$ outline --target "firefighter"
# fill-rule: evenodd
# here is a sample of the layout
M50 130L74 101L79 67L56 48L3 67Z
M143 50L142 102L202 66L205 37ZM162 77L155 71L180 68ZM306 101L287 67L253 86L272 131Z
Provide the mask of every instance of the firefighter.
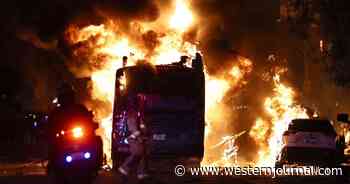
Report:
M131 172L136 171L137 177L140 180L145 180L148 176L147 169L148 169L147 165L147 161L146 140L146 136L147 132L143 117L143 112L142 110L144 105L143 103L146 98L142 95L132 95L128 98L127 113L127 124L130 134L128 137L128 141L130 150L130 154L123 163L117 170L123 175L125 179Z

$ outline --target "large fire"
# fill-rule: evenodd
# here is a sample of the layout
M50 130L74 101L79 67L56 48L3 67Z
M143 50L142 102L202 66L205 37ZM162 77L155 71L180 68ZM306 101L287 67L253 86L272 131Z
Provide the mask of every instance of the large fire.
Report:
M182 55L186 55L192 57L198 52L196 44L187 41L183 39L183 34L191 25L194 19L191 11L186 1L181 0L177 0L174 4L175 9L166 29L161 26L158 29L146 23L134 22L130 22L130 33L123 32L116 21L111 20L101 25L93 25L82 28L71 25L66 31L68 39L71 44L85 43L90 48L87 60L92 65L98 65L97 69L93 70L90 76L92 81L92 89L91 94L92 98L108 103L110 107L105 109L110 109L107 116L104 109L98 109L91 107L95 114L96 119L100 122L100 128L97 132L103 137L104 147L104 151L107 156L108 163L111 163L110 156L111 147L110 149L112 122L112 106L114 99L115 71L123 66L122 57L127 55L128 59L128 66L133 65L139 60L146 60L154 64L168 64L179 60ZM77 55L84 51L78 50ZM140 43L147 42L147 46ZM160 25L165 25L161 22ZM152 30L147 28L152 27ZM146 40L151 38L151 41ZM83 47L82 49L89 50Z
M287 130L289 122L293 119L298 118L307 118L306 110L299 105L295 104L295 93L292 88L287 86L280 81L280 74L279 72L274 75L273 79L274 85L274 96L266 98L264 105L265 111L270 115L271 119L265 120L261 118L257 118L256 122L252 129L250 130L249 134L258 144L260 148L258 153L257 162L254 164L265 166L273 166L279 152L282 148L282 137L283 133ZM269 123L271 125L269 128Z
M76 49L74 53L79 57L82 53L87 55L86 60L91 66L92 70L89 74L92 82L91 93L91 98L104 102L104 108L87 105L94 111L96 119L100 122L100 128L97 132L103 137L104 151L107 156L108 163L111 163L110 152L111 152L112 108L114 97L115 71L123 66L122 59L123 56L128 56L128 66L133 65L139 60L146 60L154 64L167 64L179 60L180 56L185 55L193 57L198 50L198 45L192 41L187 41L183 35L195 24L195 17L190 8L188 1L182 0L174 0L174 6L175 8L166 24L159 22L159 27L155 26L157 22L150 23L132 22L129 23L128 31L125 31L117 21L110 20L100 25L93 25L82 28L72 25L66 31L67 38L72 45L78 45L82 42L83 47ZM307 116L302 108L294 103L294 93L293 89L281 83L279 78L281 74L277 73L274 77L274 96L266 98L265 103L266 112L272 117L268 120L261 118L257 118L256 123L248 133L258 144L260 150L256 164L271 164L277 152L281 147L281 139L283 131L287 129L287 123L293 118ZM215 129L221 124L217 123L222 111L220 107L226 94L233 89L244 87L248 83L247 78L253 70L253 62L245 58L232 59L233 65L221 76L211 76L206 71L206 127L205 156L203 164L207 164L226 165L230 161L226 154L225 158L219 158L216 156L214 161L210 159L214 153L210 148L217 143L213 141L236 136L218 134ZM230 148L236 148L231 143ZM230 151L225 148L224 152Z

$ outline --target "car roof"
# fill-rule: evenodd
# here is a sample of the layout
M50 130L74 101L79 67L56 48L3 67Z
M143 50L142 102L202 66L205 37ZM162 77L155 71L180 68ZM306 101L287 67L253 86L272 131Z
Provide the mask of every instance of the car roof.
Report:
M327 133L336 134L336 133L333 126L329 120L315 119L295 119L293 120L292 120L288 127L288 131L298 131L317 132L323 132Z

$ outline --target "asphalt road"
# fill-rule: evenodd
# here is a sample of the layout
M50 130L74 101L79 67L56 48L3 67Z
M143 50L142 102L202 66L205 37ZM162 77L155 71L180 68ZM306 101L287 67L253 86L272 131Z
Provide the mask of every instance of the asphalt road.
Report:
M210 177L194 177L194 178L183 176L185 177L168 176L165 175L161 176L157 176L146 184L154 184L215 184L269 184L273 184L275 183L272 178L266 177ZM34 175L30 176L4 176L0 177L0 183L3 184L53 184L49 177L44 175ZM321 184L332 184L334 183L339 184L343 182L333 180L329 180L326 178L302 178L290 177L285 179L284 181L279 183L304 184L310 184L314 183ZM123 184L118 176L112 172L103 172L97 177L93 184ZM128 183L132 184L137 182L135 179L131 179ZM348 183L350 181L345 181L344 184Z
M209 176L189 176L189 174L182 176L177 176L171 171L160 173L155 173L153 179L146 184L154 184L227 184L273 184L277 183L294 184L334 184L332 183L341 184L350 184L350 178L346 178L347 181L328 177L285 177L281 179L282 181L278 182L270 177L256 176L215 176L217 177ZM46 162L30 162L32 163L18 164L0 164L0 184L54 184L51 178L46 175L45 168ZM101 170L98 176L92 184L126 184L120 181L120 176L113 171L109 171ZM136 179L131 178L128 183L132 184L136 183ZM88 184L86 183L74 183L77 184Z
M228 183L251 184L259 183L266 184L271 183L271 178L265 177L201 177L195 177L185 176L179 177L172 173L157 173L146 184L193 184L205 184ZM40 168L33 167L27 168L17 166L14 170L14 168L7 169L7 173L3 168L2 172L0 171L0 184L54 184L51 177L47 176L44 169L42 167ZM113 171L100 171L96 179L94 180L93 184L124 184L121 179L120 175ZM136 177L130 177L128 183L132 184L137 183ZM78 184L87 184L85 183L75 183Z
M205 184L214 183L240 183L244 184L257 183L272 183L270 182L261 180L260 178L260 181L247 181L242 178L228 179L218 179L220 178L214 179L214 178L202 180L182 180L171 178L166 178L168 179L163 178L163 180L159 179L155 179L147 183L154 184L170 184L168 183L175 184L179 184L186 183L184 184L196 183L194 184L201 183ZM27 176L25 177L4 177L0 178L0 183L3 184L51 184L50 180L48 177L40 176ZM121 184L121 181L117 178L113 176L99 176L94 182L93 184ZM131 184L136 183L135 179L128 182Z

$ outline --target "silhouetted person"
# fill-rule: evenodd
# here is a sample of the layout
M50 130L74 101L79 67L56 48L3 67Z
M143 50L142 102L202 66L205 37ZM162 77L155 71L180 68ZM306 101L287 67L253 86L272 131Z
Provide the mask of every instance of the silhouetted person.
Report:
M130 154L124 162L117 170L125 177L129 176L132 172L136 173L139 180L143 180L148 176L147 171L146 145L145 144L146 126L143 119L142 110L143 105L142 103L145 98L141 95L130 95L128 99L127 106L126 105L127 113L127 123L128 129L130 133L128 140L130 150Z
M123 59L123 67L126 67L127 66L128 58L127 56L123 56L122 61Z

